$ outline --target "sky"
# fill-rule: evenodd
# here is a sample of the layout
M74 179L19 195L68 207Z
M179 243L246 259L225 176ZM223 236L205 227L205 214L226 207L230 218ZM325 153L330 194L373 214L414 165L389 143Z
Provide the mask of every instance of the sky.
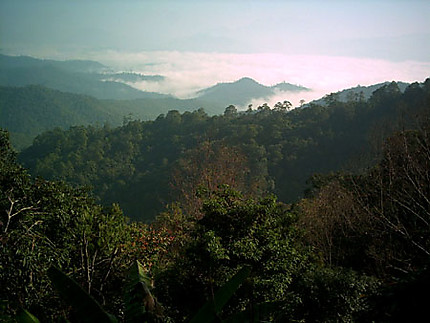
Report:
M172 93L181 97L190 97L196 90L222 82L230 82L246 76L266 85L272 85L283 81L312 88L315 92L304 94L310 98L354 86L394 80L407 82L424 81L430 74L430 0L328 0L324 1L298 0L198 0L163 0L0 0L0 52L13 55L28 55L43 58L66 59L93 59L119 70L165 75L165 82L132 84L140 89Z

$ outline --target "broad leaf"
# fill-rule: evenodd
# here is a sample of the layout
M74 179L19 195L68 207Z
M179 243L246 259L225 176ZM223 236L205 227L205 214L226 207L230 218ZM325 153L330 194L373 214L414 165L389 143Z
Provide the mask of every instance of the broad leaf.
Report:
M245 266L237 273L215 293L214 298L210 300L203 305L199 311L192 319L189 323L198 323L203 322L205 323L212 322L220 312L221 310L233 295L243 282L248 276L251 270L251 267Z
M17 315L16 320L19 323L38 323L40 322L36 317L26 310L24 309Z
M65 301L73 307L76 311L76 313L83 322L117 322L116 318L112 315L103 310L100 304L77 283L73 279L69 277L56 267L51 267L48 271L48 275L53 284Z
M155 309L156 303L149 289L150 283L150 279L146 276L142 266L137 260L130 269L127 281L125 287L124 302L125 300L125 316L127 322L145 322Z

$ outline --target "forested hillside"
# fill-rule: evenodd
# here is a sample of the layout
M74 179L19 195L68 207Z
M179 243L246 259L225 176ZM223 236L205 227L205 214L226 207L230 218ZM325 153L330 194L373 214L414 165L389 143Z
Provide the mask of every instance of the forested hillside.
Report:
M68 92L93 96L100 99L118 99L122 100L142 98L159 98L168 97L165 95L141 91L121 82L113 81L112 75L106 73L112 72L109 68L97 62L73 60L67 61L44 60L23 56L12 56L0 55L0 85L5 86L15 86L39 85L58 90ZM116 79L121 81L121 75Z
M54 127L60 127L66 129L72 125L81 125L111 123L119 126L120 113L113 110L108 110L97 100L91 97L61 92L49 89L39 86L30 86L22 88L4 87L0 87L0 126L8 130L11 134L13 141L17 148L22 148L30 145L35 136L40 133L51 129Z
M5 131L0 131L0 189L1 228L0 279L3 293L0 314L1 321L70 321L209 322L218 319L233 322L259 321L286 322L417 322L427 313L429 281L430 230L429 225L430 117L422 113L412 130L403 130L394 134L385 141L379 162L361 174L341 174L314 177L312 189L307 197L292 205L281 204L274 195L264 196L255 191L241 193L231 188L238 185L231 176L244 180L252 169L237 168L246 160L234 146L214 146L207 142L179 164L183 169L183 193L189 193L191 200L180 199L158 216L151 225L127 221L118 205L103 207L97 204L85 189L72 187L64 183L32 177L17 161ZM404 93L412 94L417 104L428 104L428 81L423 87L417 86ZM374 108L395 93L393 83L390 88L374 96ZM189 114L172 113L158 120L167 127L173 116L194 116ZM208 122L208 117L199 119L196 111L193 121ZM193 195L192 189L197 183L201 184L197 195ZM239 118L228 115L216 119L221 123L227 118ZM213 163L209 169L204 168L206 160ZM227 181L231 186L212 186ZM401 96L402 107L409 100ZM82 136L69 143L82 142Z
M272 96L282 91L283 93L288 92L292 93L296 92L309 91L310 89L304 87L283 82L270 87L261 84L250 78L245 77L235 82L229 83L219 83L209 88L197 92L197 97L203 101L225 106L232 104L233 105L244 106L250 103L250 99L254 99L258 98L267 100Z
M125 120L153 120L160 114L174 108L182 112L197 109L203 105L207 106L207 111L214 114L220 109L215 106L196 100L182 100L171 97L138 99L134 100L100 100L89 96L58 91L37 85L23 87L0 87L0 127L9 130L11 137L11 141L15 148L20 150L29 146L37 135L45 131L58 127L67 130L70 126L105 125L118 126L123 124Z
M368 100L372 96L373 92L384 86L388 85L391 82L387 82L375 84L368 86L361 86L359 85L355 87L339 91L328 95L320 99L314 100L312 103L320 105L323 105L333 97L337 100L343 102L347 102L353 100ZM404 92L405 90L410 84L403 82L396 82L401 92Z
M232 106L226 108L224 115L211 117L202 110L181 113L174 109L152 121L132 121L119 128L101 127L74 127L69 130L56 129L38 136L31 147L22 152L20 158L33 174L52 179L63 179L71 183L92 187L103 204L119 202L126 215L134 219L146 221L151 220L168 204L178 200L192 210L199 207L195 197L199 185L213 189L219 184L228 184L250 196L257 196L263 193L274 192L282 202L292 202L303 196L303 192L309 187L306 183L312 174L346 170L356 172L376 163L383 140L394 131L414 126L419 119L429 111L430 79L421 84L413 83L402 93L394 81L375 91L368 101L355 97L346 103L337 101L335 96L328 96L325 107L313 104L306 108L289 111L291 107L287 102L277 104L273 109L266 105L240 113Z
M0 0L0 323L404 323L427 322L430 297L430 1L417 0L401 1L277 1L162 1L112 0L106 1Z

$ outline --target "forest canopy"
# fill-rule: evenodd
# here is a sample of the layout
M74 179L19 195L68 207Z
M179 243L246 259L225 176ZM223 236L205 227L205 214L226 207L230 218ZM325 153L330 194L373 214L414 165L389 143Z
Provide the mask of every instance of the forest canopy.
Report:
M182 113L172 110L153 121L131 121L120 127L75 126L67 130L55 129L39 135L31 146L20 154L20 161L34 174L49 179L61 179L73 184L91 187L103 205L119 202L127 216L137 220L150 221L167 205L179 199L190 199L176 183L182 182L192 196L202 181L212 181L212 188L229 178L228 184L249 194L274 193L284 202L292 202L303 196L303 192L310 187L306 181L314 174L340 171L359 172L376 163L384 139L397 130L413 127L422 115L428 114L430 79L422 83L413 83L402 92L395 82L387 84L374 92L368 101L357 95L346 102L338 101L335 94L326 96L324 105L311 104L305 108L291 110L287 102L277 104L272 108L266 105L240 113L232 106L226 107L224 115L210 117L203 109Z
M271 107L265 105L243 112L230 105L221 116L208 116L203 109L183 113L173 110L153 121L130 121L119 127L76 126L66 130L56 129L37 136L33 145L19 155L28 170L18 162L7 131L0 131L0 187L1 231L0 282L3 288L0 318L5 321L25 317L37 318L43 321L95 321L90 317L103 317L110 321L185 322L197 318L201 320L250 321L254 320L318 322L342 321L385 322L416 320L426 312L429 286L430 224L429 184L430 156L429 80L422 84L412 84L402 93L394 82L374 92L368 101L356 97L345 103L338 101L334 95L328 96L325 103L291 111L287 101Z
M42 320L77 319L83 310L66 304L53 288L52 266L59 268L74 280L109 313L122 320L130 305L123 297L121 292L134 261L138 260L146 280L144 310L140 317L149 322L172 321L187 321L204 306L204 300L213 298L215 290L221 289L246 268L250 269L234 290L234 297L214 314L222 319L245 320L256 316L278 322L297 320L310 322L375 320L383 322L417 319L426 311L425 294L429 287L428 256L430 251L428 185L430 154L429 121L427 117L418 128L397 133L385 142L381 160L374 166L358 175L339 174L315 177L313 189L306 198L293 205L282 204L272 195L251 197L257 193L243 194L225 185L199 190L196 204L173 205L158 216L152 224L128 222L117 205L102 207L93 200L86 190L74 188L65 183L33 178L17 162L6 132L1 132L0 182L1 186L2 227L1 282L4 287L2 318L9 319L24 309Z

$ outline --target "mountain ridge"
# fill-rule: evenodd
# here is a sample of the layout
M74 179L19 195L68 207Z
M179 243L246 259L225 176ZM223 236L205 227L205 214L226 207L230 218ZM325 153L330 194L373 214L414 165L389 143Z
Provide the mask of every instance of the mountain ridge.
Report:
M245 169L249 180L244 181L245 187L253 187L248 183L255 183L255 189L274 193L283 202L290 203L303 196L303 192L308 188L309 178L315 174L335 172L342 170L360 172L371 167L379 156L373 148L383 144L383 139L396 131L415 127L422 118L428 116L430 79L422 83L411 84L402 94L396 83L391 83L375 91L368 101L351 101L344 104L332 99L327 106L315 105L305 109L292 110L266 107L241 113L229 108L223 116L209 116L204 111L186 112L171 111L150 122L128 122L117 128L103 127L74 128L47 132L37 137L32 146L22 151L20 158L33 174L53 178L59 178L80 185L94 185L95 192L106 204L119 203L127 215L135 219L145 220L152 219L161 212L164 203L168 204L172 177L181 182L188 179L188 171L195 171L204 182L210 177L211 186L219 175L201 176L200 169L208 166L208 174L214 174L209 159L217 158L217 153L225 152L219 163L225 168L231 158L232 167L238 167L234 173L227 172L225 176L234 176ZM94 147L101 150L94 155ZM218 150L230 147L234 150ZM184 177L177 175L184 172Z
M119 82L110 80L104 80L104 78L114 75L112 70L99 62L80 60L71 60L61 61L36 59L28 56L12 56L0 55L0 85L5 86L17 86L40 85L61 91L93 96L99 99L117 99L121 100L128 99L151 98L165 98L170 96L168 95L152 92L146 92L135 88L123 82ZM121 74L117 77L121 78Z
M243 77L238 80L233 82L226 82L218 83L215 85L197 92L197 97L203 101L214 102L225 105L225 106L230 105L244 106L252 100L261 98L266 99L276 94L276 91L289 92L309 91L310 89L300 86L284 82L271 86L266 86L249 77Z
M326 105L326 98L331 95L333 95L341 102L347 102L350 100L355 100L359 99L368 100L374 92L384 86L394 82L398 85L401 92L404 92L405 90L410 84L405 82L399 81L387 81L383 82L366 86L357 85L356 87L349 88L341 90L328 94L321 98L312 101L309 103L321 105Z
M181 112L196 110L204 106L206 111L212 114L221 113L217 106L194 99L183 100L168 96L164 97L151 97L128 100L101 100L89 95L61 91L39 85L30 85L22 87L0 86L0 127L9 130L12 144L18 149L22 149L30 145L32 141L38 134L56 127L66 129L72 126L102 125L107 123L113 126L119 126L126 120L153 120L171 110L177 110Z

